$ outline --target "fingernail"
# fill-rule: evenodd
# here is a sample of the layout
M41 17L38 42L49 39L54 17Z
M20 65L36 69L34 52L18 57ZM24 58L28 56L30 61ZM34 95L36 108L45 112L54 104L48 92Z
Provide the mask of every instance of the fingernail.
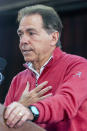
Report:
M4 118L7 119L7 115L4 115Z
M7 120L6 124L9 125L9 122Z
M53 86L49 86L49 89L53 88L51 87Z
M48 83L48 81L45 81L45 83Z
M10 125L11 129L13 126L14 125Z
M52 96L54 94L50 93L49 96Z

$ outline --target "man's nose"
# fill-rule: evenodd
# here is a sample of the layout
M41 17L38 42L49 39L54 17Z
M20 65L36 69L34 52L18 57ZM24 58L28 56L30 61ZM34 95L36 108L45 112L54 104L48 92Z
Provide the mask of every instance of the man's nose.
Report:
M20 39L20 44L25 44L29 43L29 39L28 36L25 35L21 37L23 38Z

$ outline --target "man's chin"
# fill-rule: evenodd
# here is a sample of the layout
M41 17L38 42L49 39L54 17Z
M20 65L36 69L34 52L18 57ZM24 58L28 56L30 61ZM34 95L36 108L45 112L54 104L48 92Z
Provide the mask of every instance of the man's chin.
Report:
M34 60L35 59L27 58L24 57L24 60L27 62L33 62Z

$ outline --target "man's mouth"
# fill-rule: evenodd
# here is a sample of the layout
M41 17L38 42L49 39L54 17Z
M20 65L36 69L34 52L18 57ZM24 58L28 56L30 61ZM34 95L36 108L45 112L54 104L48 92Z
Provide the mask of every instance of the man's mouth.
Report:
M22 50L22 52L25 56L26 55L32 52L33 50L34 49L31 49L27 50Z

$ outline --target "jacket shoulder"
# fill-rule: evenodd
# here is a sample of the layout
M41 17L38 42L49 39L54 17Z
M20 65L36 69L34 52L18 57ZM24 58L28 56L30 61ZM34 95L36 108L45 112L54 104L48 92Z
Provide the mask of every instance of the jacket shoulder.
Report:
M13 77L13 81L15 79L25 79L25 78L30 76L31 75L31 71L28 69L26 69L22 71L17 74Z
M63 56L62 59L66 61L64 62L68 64L73 63L87 63L87 59L83 57L77 55L71 54L70 54L63 52Z

